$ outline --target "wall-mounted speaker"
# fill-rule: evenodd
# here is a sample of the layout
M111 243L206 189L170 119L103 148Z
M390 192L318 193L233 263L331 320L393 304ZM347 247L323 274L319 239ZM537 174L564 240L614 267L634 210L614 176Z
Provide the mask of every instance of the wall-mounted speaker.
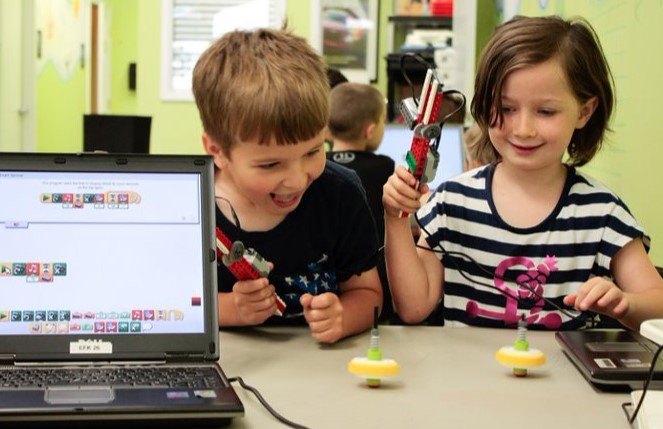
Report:
M151 124L151 117L145 116L109 115L94 114L90 115L84 115L84 152L104 151L111 153L149 153L149 148Z
M128 82L129 90L134 91L136 90L136 63L131 63L129 64L128 73Z

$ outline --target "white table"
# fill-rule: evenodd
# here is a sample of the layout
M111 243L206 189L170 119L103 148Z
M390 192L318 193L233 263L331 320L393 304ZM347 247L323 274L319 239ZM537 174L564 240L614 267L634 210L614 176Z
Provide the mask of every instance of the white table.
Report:
M401 366L400 377L383 381L381 388L369 389L361 379L347 372L347 364L353 357L364 356L369 344L369 333L346 339L334 345L321 345L313 340L306 328L253 328L221 331L220 362L228 377L241 376L246 383L257 388L274 408L287 418L313 429L465 428L623 428L630 428L620 405L630 399L626 393L604 393L594 390L564 355L551 332L528 332L529 345L547 354L547 363L542 367L530 370L526 378L513 377L510 369L496 362L495 353L500 347L513 344L517 331L474 328L455 328L412 326L381 326L380 331L381 346L385 358L395 359ZM274 428L285 427L268 413L251 393L233 383L246 409L246 416L233 421L231 428Z

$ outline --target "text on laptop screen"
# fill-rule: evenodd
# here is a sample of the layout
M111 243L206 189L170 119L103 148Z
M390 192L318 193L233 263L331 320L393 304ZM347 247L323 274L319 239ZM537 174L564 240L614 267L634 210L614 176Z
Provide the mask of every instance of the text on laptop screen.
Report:
M35 335L81 334L195 333L204 332L202 232L199 174L141 173L41 172L0 171L0 264L0 334Z
M442 182L464 171L464 161L463 128L461 124L445 124L442 129L438 150L440 155L440 160L434 180L429 183L430 189L435 189ZM410 148L413 135L413 131L402 125L388 125L385 130L383 140L376 153L388 156L394 160L397 165L406 165L405 160L406 153Z

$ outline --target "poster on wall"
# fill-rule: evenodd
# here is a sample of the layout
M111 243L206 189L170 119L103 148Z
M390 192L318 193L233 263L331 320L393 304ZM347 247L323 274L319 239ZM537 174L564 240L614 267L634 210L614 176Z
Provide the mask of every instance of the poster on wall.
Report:
M312 4L312 39L329 66L338 69L347 76L349 80L368 83L376 81L377 77L378 0L314 0Z

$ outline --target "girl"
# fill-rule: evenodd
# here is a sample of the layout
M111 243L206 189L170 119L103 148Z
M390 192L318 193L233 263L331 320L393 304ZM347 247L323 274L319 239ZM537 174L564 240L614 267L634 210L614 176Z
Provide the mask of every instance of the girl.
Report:
M408 219L398 216L403 211L413 213L420 205L418 197L429 188L424 184L415 189L416 180L400 165L383 188L386 224L385 254L394 303L401 318L410 324L422 321L442 302L445 323L495 327L515 327L521 320L538 329L572 329L584 326L591 315L583 312L599 312L635 330L643 320L663 317L663 281L646 255L651 241L623 202L607 188L575 169L591 160L601 146L614 105L612 77L596 34L587 22L579 19L566 21L558 17L518 17L499 27L486 47L479 64L471 110L482 131L482 144L493 148L497 161L443 183L417 213L423 233L416 246L412 241Z

